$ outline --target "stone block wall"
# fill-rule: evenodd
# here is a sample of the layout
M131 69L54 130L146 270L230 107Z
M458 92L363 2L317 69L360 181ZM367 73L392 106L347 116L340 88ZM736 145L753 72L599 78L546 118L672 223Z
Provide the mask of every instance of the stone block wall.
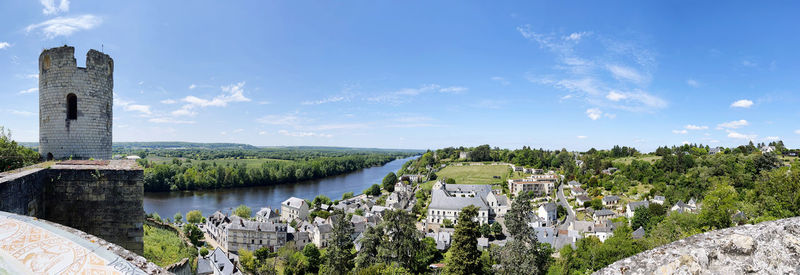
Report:
M49 153L56 159L72 158L77 159L111 159L113 87L113 60L107 55L91 49L87 54L86 68L77 67L73 47L66 46L44 50L39 56L39 124L40 130L39 151L43 158L47 158ZM70 93L77 97L77 119L67 119L67 97Z
M143 254L143 224L144 220L143 199L143 170L134 161L116 160L102 165L67 165L57 164L47 168L26 169L21 172L0 174L0 211L37 217L87 232L139 254Z

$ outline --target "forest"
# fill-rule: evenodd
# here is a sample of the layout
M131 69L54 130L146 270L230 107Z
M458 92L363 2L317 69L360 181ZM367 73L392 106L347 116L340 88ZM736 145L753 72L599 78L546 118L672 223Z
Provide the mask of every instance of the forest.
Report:
M347 173L369 167L383 165L393 160L416 155L415 151L397 151L383 150L379 151L336 149L286 148L279 149L252 149L246 150L210 149L150 150L145 156L173 157L172 163L161 163L144 158L137 161L144 167L144 187L146 192L166 191L212 189L280 184L315 179ZM261 166L249 167L242 163L233 163L217 164L213 159L245 159L243 158L265 159ZM266 159L282 159L287 161L267 161ZM192 160L209 160L213 161L192 162Z

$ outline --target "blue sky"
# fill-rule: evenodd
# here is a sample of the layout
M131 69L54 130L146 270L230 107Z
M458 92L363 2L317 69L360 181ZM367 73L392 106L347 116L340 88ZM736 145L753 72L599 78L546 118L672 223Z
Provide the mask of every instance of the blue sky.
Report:
M42 49L68 44L75 47L79 67L85 63L85 53L91 48L105 51L115 59L114 141L165 141L238 142L259 145L313 145L392 148L433 148L487 144L510 148L523 147L581 150L627 144L648 151L660 145L676 145L686 142L725 146L782 139L790 147L800 147L800 33L797 2L768 3L672 1L501 2L469 1L191 1L13 1L0 1L0 124L11 129L15 140L38 141L38 56Z

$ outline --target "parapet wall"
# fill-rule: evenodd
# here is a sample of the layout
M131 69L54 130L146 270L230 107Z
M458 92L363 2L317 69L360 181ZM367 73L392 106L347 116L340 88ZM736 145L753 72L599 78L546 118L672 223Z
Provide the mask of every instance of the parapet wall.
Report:
M743 274L747 273L762 274L800 274L800 217L786 219L736 227L703 233L650 250L616 262L601 270L594 274Z
M25 168L21 171L0 174L0 211L36 217L81 230L97 236L139 254L143 254L143 224L144 220L143 199L143 170L134 161L117 160L113 161L76 161L59 163L46 168Z

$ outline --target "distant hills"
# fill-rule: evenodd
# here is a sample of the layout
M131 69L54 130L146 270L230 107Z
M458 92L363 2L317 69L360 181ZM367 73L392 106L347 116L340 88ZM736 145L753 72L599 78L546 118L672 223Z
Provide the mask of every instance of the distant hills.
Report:
M378 151L395 152L423 152L426 150L412 149L392 149L370 148L331 147L323 146L256 146L248 144L236 143L208 143L186 142L171 142L114 142L112 146L115 151L120 150L166 149L254 149L282 149L305 150L334 151L367 151L374 152ZM18 142L21 145L32 148L38 148L38 142Z

